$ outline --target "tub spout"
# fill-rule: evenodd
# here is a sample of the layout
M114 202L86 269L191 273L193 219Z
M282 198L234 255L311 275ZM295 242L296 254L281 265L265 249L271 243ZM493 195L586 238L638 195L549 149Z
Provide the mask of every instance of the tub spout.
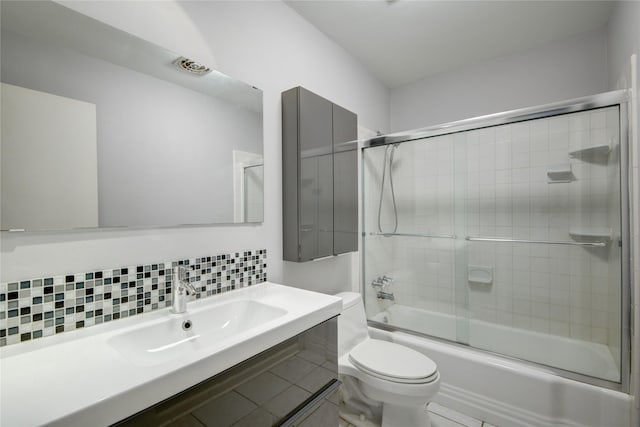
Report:
M377 298L380 299L385 300L395 301L395 298L393 293L389 292L378 291L377 294Z

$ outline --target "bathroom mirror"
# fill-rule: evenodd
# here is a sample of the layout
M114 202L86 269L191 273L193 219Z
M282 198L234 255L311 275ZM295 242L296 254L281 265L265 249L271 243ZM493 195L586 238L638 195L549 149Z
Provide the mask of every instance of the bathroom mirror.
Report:
M263 217L262 91L214 70L202 75L181 69L175 61L181 56L52 2L1 1L1 99L2 103L1 176L1 230L67 230L81 228L141 227L261 222ZM198 66L187 62L185 66L192 70Z

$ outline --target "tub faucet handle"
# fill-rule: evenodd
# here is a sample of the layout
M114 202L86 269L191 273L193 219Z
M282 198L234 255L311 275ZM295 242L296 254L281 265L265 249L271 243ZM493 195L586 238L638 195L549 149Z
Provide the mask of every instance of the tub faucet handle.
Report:
M382 288L386 285L381 277L378 277L372 281L371 286L375 288Z
M394 279L388 276L384 275L382 277L378 277L372 281L371 285L375 288L384 289L389 285L393 284Z

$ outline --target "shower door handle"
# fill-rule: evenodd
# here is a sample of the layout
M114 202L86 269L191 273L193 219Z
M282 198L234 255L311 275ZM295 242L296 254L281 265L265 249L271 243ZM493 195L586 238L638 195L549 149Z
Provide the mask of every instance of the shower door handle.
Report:
M567 245L589 247L606 247L607 243L602 241L592 242L579 242L557 241L526 240L524 239L514 239L494 237L482 237L466 236L464 240L471 241L491 242L516 243L546 244L557 245Z

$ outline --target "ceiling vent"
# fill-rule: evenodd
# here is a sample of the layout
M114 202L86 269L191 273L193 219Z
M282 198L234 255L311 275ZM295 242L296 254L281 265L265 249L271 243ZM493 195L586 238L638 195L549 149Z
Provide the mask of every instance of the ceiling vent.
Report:
M197 62L184 57L180 57L173 62L178 68L191 74L198 75L204 75L209 73L213 70Z

